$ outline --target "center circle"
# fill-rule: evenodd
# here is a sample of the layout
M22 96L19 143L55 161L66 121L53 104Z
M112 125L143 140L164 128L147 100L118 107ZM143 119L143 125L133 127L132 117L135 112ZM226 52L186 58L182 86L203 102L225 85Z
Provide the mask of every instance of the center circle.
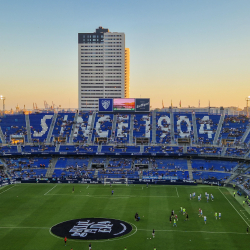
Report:
M63 222L56 225L51 228L51 232L55 235L61 237L65 237L65 235L68 239L91 240L96 240L109 239L119 237L127 234L132 231L132 226L128 223L120 220L103 218L85 218L83 219L76 219Z

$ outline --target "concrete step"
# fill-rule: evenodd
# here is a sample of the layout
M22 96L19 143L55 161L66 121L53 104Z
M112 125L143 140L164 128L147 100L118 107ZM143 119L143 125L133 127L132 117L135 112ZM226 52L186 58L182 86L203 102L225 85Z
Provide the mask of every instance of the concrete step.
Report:
M130 120L130 124L129 139L129 144L133 144L133 136L134 122L134 115L131 115Z
M221 132L222 126L224 121L225 115L224 109L221 115L220 119L216 132L213 143L213 145L218 145L218 139Z
M45 177L50 178L52 177L55 167L56 164L59 158L60 157L53 157L50 164L49 165L48 169L46 173Z
M26 129L27 131L27 139L28 143L31 143L32 139L31 141L31 130L30 125L29 114L25 114Z
M193 172L191 160L189 158L187 161L188 168L190 181L191 180L193 180L193 175L192 170Z
M94 125L96 116L96 112L93 112L92 117L88 119L91 119L91 123L90 130L91 131L88 137L87 142L87 143L91 143L93 132Z
M5 136L4 135L0 126L0 134L1 142L4 144L6 144Z
M73 123L70 135L69 142L69 143L73 143L75 129L76 127L78 116L78 112L76 112L75 115L74 119L74 123Z
M198 143L198 137L197 126L195 113L193 111L192 116L193 129L194 133L194 142L197 143Z
M46 143L50 143L50 142L54 128L56 122L57 116L59 114L55 113L54 112L54 116L53 116L49 131L46 139Z

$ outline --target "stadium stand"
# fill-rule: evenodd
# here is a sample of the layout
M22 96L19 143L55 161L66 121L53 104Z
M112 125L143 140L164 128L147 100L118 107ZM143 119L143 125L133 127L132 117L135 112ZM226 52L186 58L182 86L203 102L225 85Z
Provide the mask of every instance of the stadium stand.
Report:
M239 160L248 161L250 157L249 143L250 139L250 126L249 119L244 116L233 116L217 114L186 112L167 112L141 113L104 114L96 112L64 112L54 113L39 113L6 115L0 118L1 137L0 148L0 155L6 164L0 170L0 180L9 176L15 178L40 178L44 177L63 178L109 178L154 179L175 178L187 180L192 177L196 180L213 179L223 181L233 180L231 182L240 181L238 171L244 170L244 164L239 164ZM242 183L247 187L250 178L243 176ZM179 139L187 138L191 139L182 145ZM243 175L249 175L250 170L246 167ZM186 164L190 158L190 165Z
M51 123L52 122L53 114L46 114L42 113L44 114L30 114L29 116L31 133L31 137L33 142L39 141L40 142L44 142L47 138L47 134L48 134Z
M198 137L198 141L202 144L212 144L220 118L220 115L213 115L206 113L204 114L196 114L196 118Z

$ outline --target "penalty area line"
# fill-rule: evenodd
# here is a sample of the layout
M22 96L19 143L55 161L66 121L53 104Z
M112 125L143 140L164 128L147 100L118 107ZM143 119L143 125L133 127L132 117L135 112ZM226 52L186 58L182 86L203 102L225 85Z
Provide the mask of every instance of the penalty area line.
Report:
M46 195L56 187L57 185L54 186L54 187L49 190L49 191L44 194L45 195Z

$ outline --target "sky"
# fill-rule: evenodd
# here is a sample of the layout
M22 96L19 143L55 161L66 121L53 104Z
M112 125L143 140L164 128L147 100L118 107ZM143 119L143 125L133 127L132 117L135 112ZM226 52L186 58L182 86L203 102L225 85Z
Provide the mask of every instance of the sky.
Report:
M174 106L178 106L181 100L182 107L193 106L198 106L199 100L201 107L207 107L210 99L210 106L234 106L242 108L246 105L246 97L250 95L250 0L153 0L126 0L122 1L114 0L66 0L33 1L23 0L0 1L0 94L6 98L5 103L7 109L15 108L17 104L30 110L35 102L40 109L44 107L44 101L66 108L78 108L78 33L94 32L100 25L112 32L124 32L126 39L126 47L130 48L130 97L137 98L150 98L152 108L161 108L163 103L165 107L171 106L171 99ZM0 110L3 105L0 101Z

